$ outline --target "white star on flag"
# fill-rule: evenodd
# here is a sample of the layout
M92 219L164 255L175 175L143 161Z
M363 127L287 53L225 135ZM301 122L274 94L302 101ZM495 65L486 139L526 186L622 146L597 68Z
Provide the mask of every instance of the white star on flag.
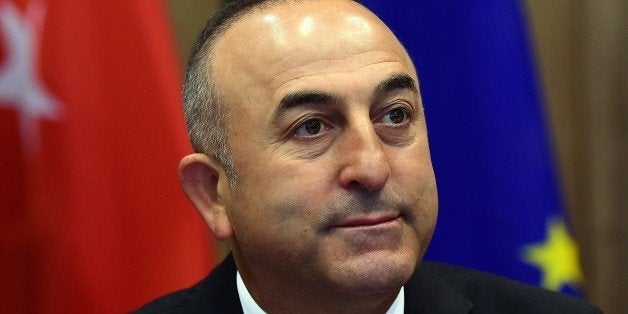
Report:
M41 29L45 15L45 7L39 2L30 3L24 16L21 16L19 10L10 2L3 1L0 5L0 26L5 42L6 60L4 64L0 66L0 107L12 107L19 113L20 131L24 148L32 152L39 143L39 136L38 123L39 119L44 118L56 120L60 117L60 103L49 91L37 72L39 44Z

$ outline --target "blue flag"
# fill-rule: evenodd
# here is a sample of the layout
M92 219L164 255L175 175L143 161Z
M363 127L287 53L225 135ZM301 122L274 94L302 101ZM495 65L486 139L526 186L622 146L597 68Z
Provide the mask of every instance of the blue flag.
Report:
M578 265L577 250L567 230L551 152L546 124L522 8L519 1L439 1L407 0L379 1L361 1L387 23L405 46L417 67L426 114L433 161L439 190L439 219L434 237L426 258L485 270L549 289L573 292L581 278Z

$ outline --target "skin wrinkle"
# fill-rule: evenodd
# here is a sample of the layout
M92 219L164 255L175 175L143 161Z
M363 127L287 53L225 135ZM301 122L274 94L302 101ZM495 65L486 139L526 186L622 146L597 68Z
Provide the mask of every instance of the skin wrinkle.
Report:
M279 90L285 85L295 80L320 75L339 73L352 74L366 67L378 64L397 63L400 61L381 57L379 60L375 60L369 63L364 64L360 64L356 67L353 67L349 64L342 64L342 61L346 61L348 59L319 60L287 69L275 75L271 82L272 86L275 90ZM288 75L292 72L297 72L301 69L319 65L321 63L328 63L321 67L320 65L321 71L311 74L303 74L295 77ZM329 63L339 63L340 67L344 65L345 69L331 69L326 72L321 70L325 68L329 68ZM358 63L361 61L355 60L350 60L354 63ZM285 80L284 76L290 78ZM357 59L356 57L351 59Z
M347 59L351 59L354 61L358 61L355 59L368 58L372 54L376 56L382 53L386 54L390 54L394 55L393 61L398 61L399 57L394 51L386 50L370 50L372 51L367 51L353 55L343 58L327 58L310 62L305 64L300 65L299 67L304 67L315 64L323 62L335 62L337 63L341 61L343 62L349 60ZM289 67L276 75L278 76L285 72L289 71L293 68L288 65L284 65L283 63L289 63L289 61L286 61L298 53L306 50L302 48L297 48L298 50L290 53L273 64L270 68L280 67ZM341 65L346 65L344 64L341 63Z
M289 53L285 56L279 59L278 61L274 62L273 63L270 67L271 69L275 67L279 67L282 63L296 55L304 51L307 51L303 48L297 48L299 49L295 49L295 51Z

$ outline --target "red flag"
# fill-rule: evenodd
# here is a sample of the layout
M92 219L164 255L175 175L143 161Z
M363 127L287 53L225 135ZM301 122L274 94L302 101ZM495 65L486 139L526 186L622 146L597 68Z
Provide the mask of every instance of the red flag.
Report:
M213 262L204 225L179 189L176 171L178 160L189 151L180 106L180 72L177 66L172 37L163 2L151 0L100 1L93 0L17 1L0 0L0 312L10 313L23 312L69 313L126 312L161 294L190 285L207 273Z

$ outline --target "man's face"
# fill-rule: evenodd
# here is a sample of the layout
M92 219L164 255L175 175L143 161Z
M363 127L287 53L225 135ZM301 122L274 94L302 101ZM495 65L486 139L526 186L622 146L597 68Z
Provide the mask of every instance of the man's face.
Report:
M394 36L376 17L356 4L344 1L312 1L296 5L280 4L248 15L234 25L217 41L213 69L221 99L229 109L229 137L235 169L239 176L238 187L222 191L227 214L234 232L233 251L240 271L247 282L282 282L283 287L306 287L357 295L380 293L397 289L408 280L427 247L434 228L437 212L437 196L416 72L409 58Z

